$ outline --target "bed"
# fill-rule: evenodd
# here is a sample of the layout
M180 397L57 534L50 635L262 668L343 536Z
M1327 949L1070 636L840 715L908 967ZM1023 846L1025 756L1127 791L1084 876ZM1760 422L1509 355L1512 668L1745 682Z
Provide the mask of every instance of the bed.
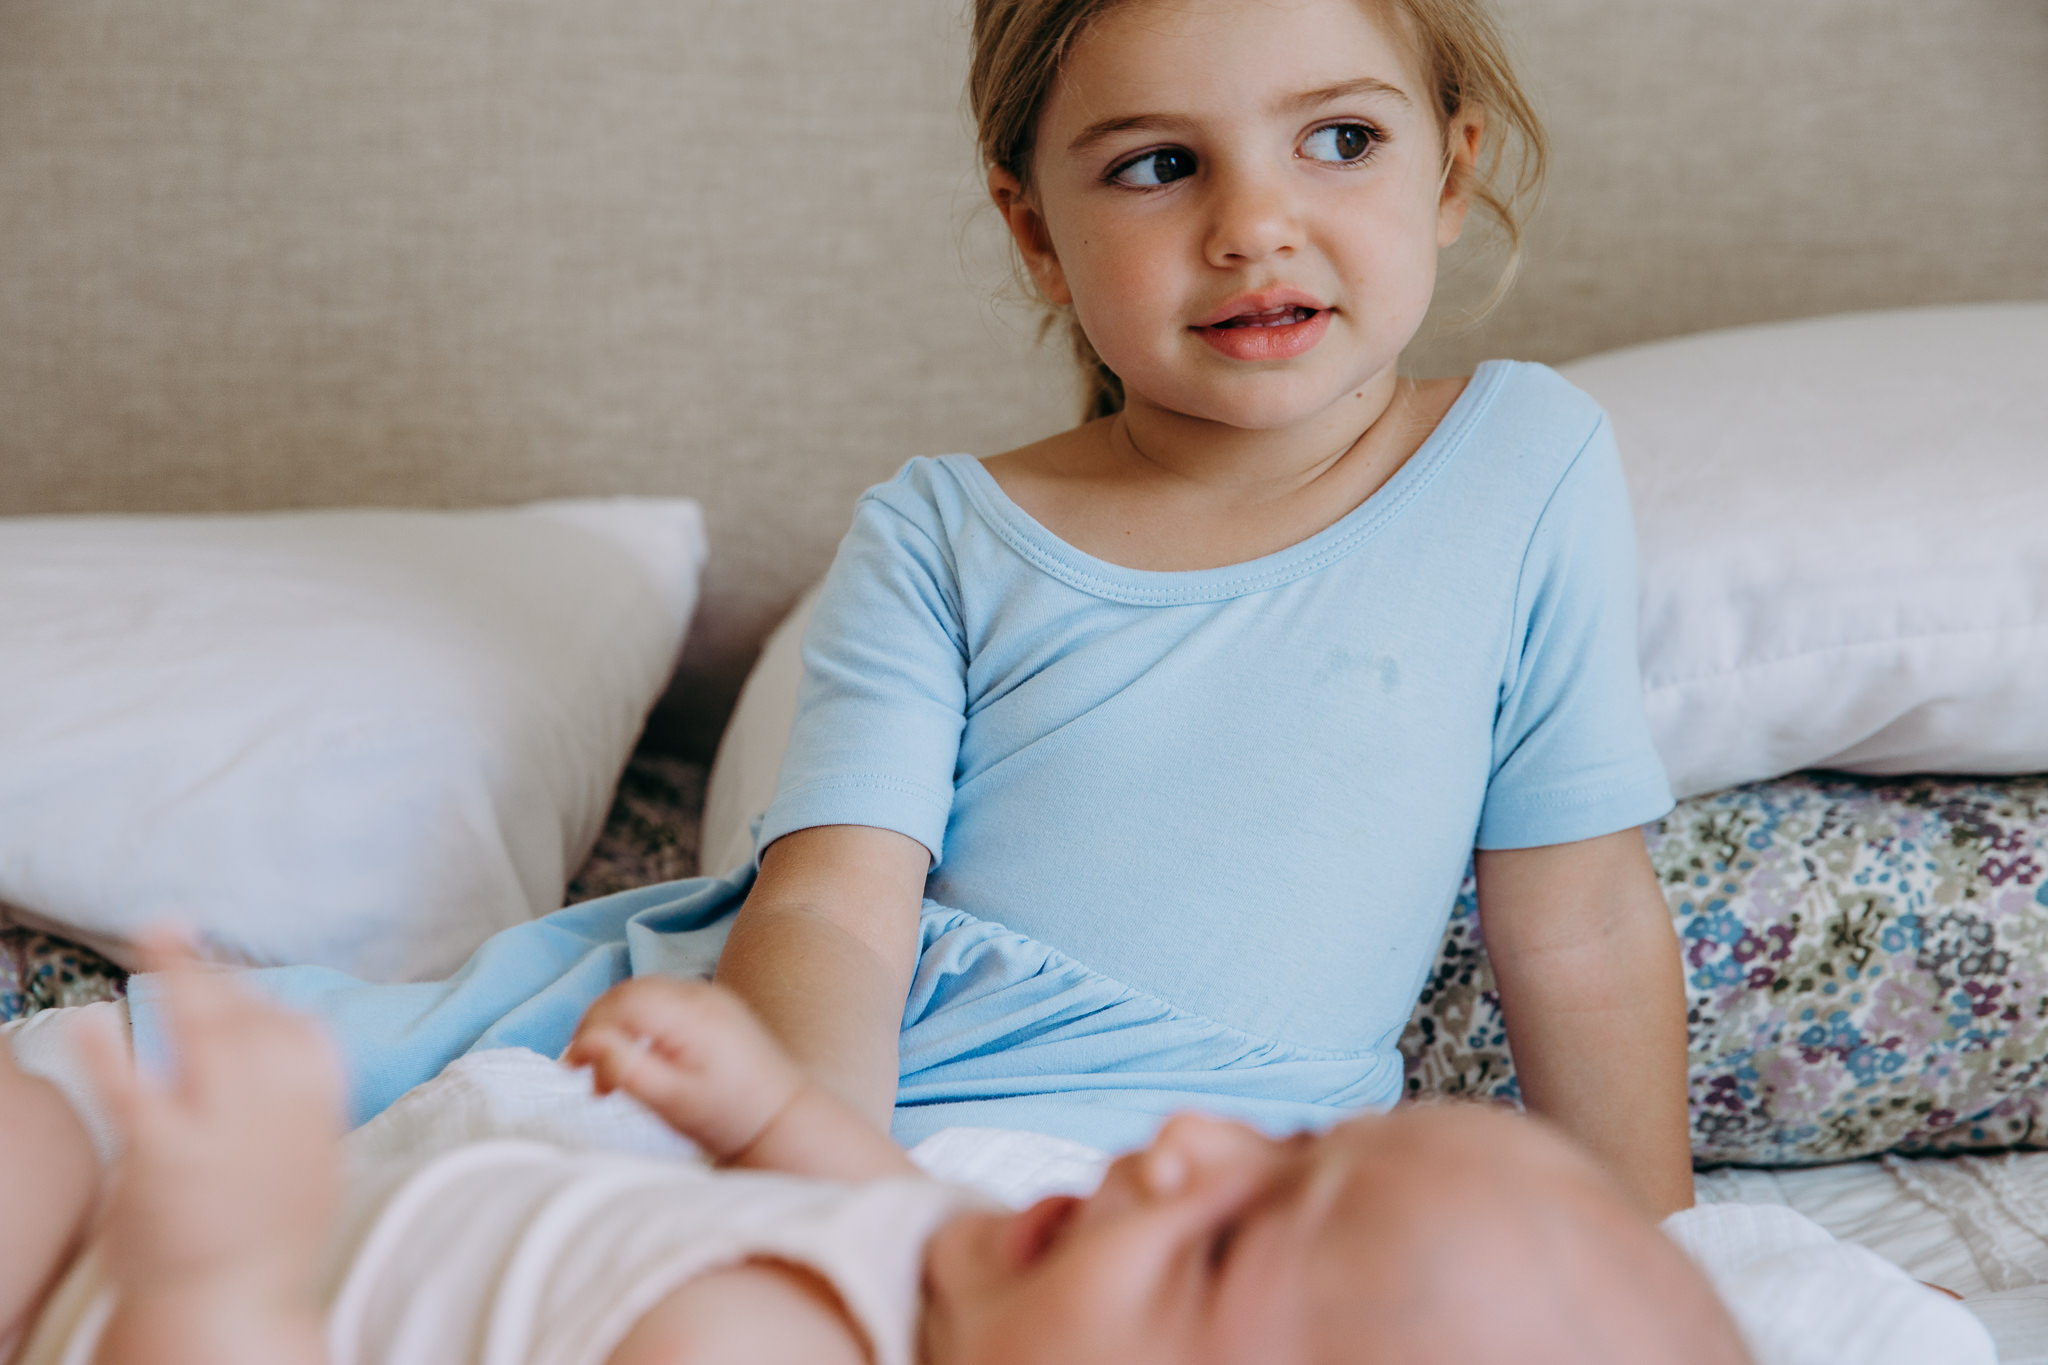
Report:
M1903 1088L1884 1084L1882 1070L1839 1065L1834 1086L1811 1078L1826 1071L1807 1061L1796 1094L1758 1093L1759 1055L1768 1071L1773 1039L1793 1034L1792 1056L1810 1052L1785 1025L1807 1009L1798 990L1773 1009L1756 1005L1742 1030L1706 1016L1727 993L1696 979L1692 1057L1695 1145L1704 1162L1696 1183L1701 1201L1785 1205L1926 1280L1962 1293L1992 1332L2007 1365L2048 1361L2048 1157L2040 1110L2048 1095L2028 1074L1985 1114L1944 1125L1940 1106L1971 1101L1930 1083L1927 1105L1891 1106ZM1727 811L1780 812L1805 802L1809 817L1754 851L1759 867L1805 858L1824 866L1828 839L1873 847L1895 836L1900 812L1919 812L1926 841L1962 850L1925 887L1949 901L1966 899L1981 861L1953 831L1965 827L1980 849L2048 850L2048 779L1886 782L1834 774L1806 774L1691 800L1650 830L1655 861L1683 907L1697 854L1728 836ZM595 847L570 884L571 902L691 875L699 868L708 764L649 752L630 761ZM1411 1096L1513 1097L1513 1076L1481 949L1471 933L1469 888L1405 1040ZM0 1016L17 1019L37 1010L119 997L125 973L88 948L37 930L0 930ZM925 1157L940 1170L1020 1203L1048 1192L1083 1189L1101 1170L1098 1156L1066 1144L1017 1135L1001 1142L942 1137ZM2037 1069L2048 1051L2031 1033L2009 1049ZM1824 978L1819 952L1802 956L1809 977ZM1831 1042L1838 1059L1854 1054L1856 1043ZM1680 910L1681 928L1698 925L1701 916ZM1748 1107L1721 1097L1748 1090ZM1736 889L1736 903L1762 906Z
M317 960L389 977L444 971L490 928L610 891L735 865L786 731L795 631L855 495L912 454L1001 449L1066 421L1073 396L1061 359L1013 306L958 114L964 47L954 0L871 6L481 3L297 6L237 0L24 0L0 16L0 616L0 1017L118 993L128 936L143 917L185 913L227 961ZM1651 842L1687 950L1701 1198L1780 1201L1983 1303L2008 1360L2048 1359L2048 1188L2040 1077L2048 1049L2048 545L2040 531L2048 244L2048 10L2028 0L1819 0L1790 9L1764 0L1501 0L1557 152L1519 290L1478 329L1457 325L1489 274L1455 257L1415 370L1448 374L1492 354L1556 363L1616 417L1645 549L1642 627L1650 708L1684 801ZM1513 1098L1515 1082L1466 896L1404 1040L1412 1093ZM803 177L760 175L762 147L802 146Z

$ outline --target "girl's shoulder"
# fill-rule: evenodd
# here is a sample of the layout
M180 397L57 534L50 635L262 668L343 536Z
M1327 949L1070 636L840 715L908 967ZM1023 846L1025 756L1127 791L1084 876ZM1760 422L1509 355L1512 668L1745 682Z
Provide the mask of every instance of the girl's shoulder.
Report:
M1489 361L1477 369L1412 463L1411 489L1432 494L1416 500L1417 519L1439 533L1448 519L1465 531L1502 544L1525 542L1546 514L1568 516L1589 498L1604 506L1624 483L1621 463L1607 416L1595 400L1545 364L1517 361Z
M864 490L856 504L856 522L867 516L878 516L888 522L905 523L928 535L937 535L969 499L970 466L979 463L967 453L909 457L891 477Z
M1431 439L1434 460L1460 489L1477 483L1493 489L1509 503L1541 506L1573 469L1608 468L1619 478L1619 461L1607 416L1594 399L1546 364L1522 361L1490 361L1480 366Z
M979 462L990 477L1007 490L1021 491L1099 478L1110 465L1107 432L1112 419L1099 418L1001 453L982 458Z
M1490 436L1518 438L1541 444L1563 444L1577 450L1605 423L1606 417L1598 402L1547 364L1529 361L1500 360L1487 362L1474 373L1473 386L1487 380L1483 409Z
M971 517L1006 526L1015 521L1018 508L1032 508L1087 482L1100 471L1089 463L1102 443L1097 423L1089 423L997 455L982 457L962 453L910 457L891 478L866 490L859 501L899 524L905 523L935 540L946 541Z

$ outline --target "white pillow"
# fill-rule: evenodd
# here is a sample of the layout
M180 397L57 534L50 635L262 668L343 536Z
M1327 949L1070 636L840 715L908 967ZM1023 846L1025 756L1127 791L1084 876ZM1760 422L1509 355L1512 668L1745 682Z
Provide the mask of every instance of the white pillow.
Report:
M9 918L78 938L123 961L133 932L160 917L184 921L224 961L323 963L379 980L443 976L494 930L560 907L565 883L600 831L618 774L672 667L694 603L705 545L699 508L691 501L619 498L465 512L337 511L206 517L37 517L0 520L0 897Z
M1642 660L1652 734L1680 796L1819 766L1866 772L2020 773L2048 770L2048 304L2019 303L1865 313L1708 333L1603 354L1560 367L1611 413L1632 490L1640 549ZM706 869L731 870L753 855L748 822L767 808L796 707L801 631L815 593L779 629L750 676L711 773L702 842Z
M735 710L722 733L707 784L700 842L700 865L705 872L723 875L751 862L755 854L753 823L772 803L781 762L794 724L802 675L801 640L818 597L820 584L806 591L768 640L742 688Z
M1680 796L1819 766L1866 772L2016 773L2048 770L2048 303L2018 303L1864 313L1715 332L1607 353L1560 367L1611 414L1635 505L1641 568L1641 651L1650 723Z

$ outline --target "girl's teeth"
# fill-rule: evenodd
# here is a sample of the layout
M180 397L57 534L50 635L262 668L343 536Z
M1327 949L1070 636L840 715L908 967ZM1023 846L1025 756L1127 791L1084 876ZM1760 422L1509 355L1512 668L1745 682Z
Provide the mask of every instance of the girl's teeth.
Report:
M1229 327L1234 326L1265 327L1292 325L1306 319L1314 310L1298 307L1289 307L1261 313L1241 315L1218 325Z

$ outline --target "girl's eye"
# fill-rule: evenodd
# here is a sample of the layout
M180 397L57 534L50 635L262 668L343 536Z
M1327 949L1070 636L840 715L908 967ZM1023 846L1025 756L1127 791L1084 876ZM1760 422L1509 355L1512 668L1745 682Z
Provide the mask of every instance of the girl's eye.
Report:
M1108 177L1114 183L1130 187L1147 188L1167 184L1193 174L1196 167L1195 156L1183 148L1166 148L1142 154L1117 166Z
M1312 160L1333 163L1355 163L1361 161L1372 151L1378 140L1377 133L1367 125L1359 123L1342 123L1315 129L1302 143L1302 154Z

